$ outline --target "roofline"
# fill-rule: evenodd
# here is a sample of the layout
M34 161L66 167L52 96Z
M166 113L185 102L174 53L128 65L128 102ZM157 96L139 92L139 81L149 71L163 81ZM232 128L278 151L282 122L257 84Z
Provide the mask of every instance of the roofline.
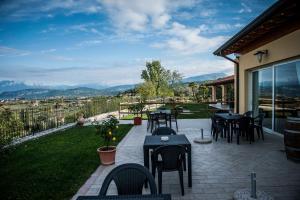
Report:
M266 19L271 14L288 0L277 0L277 2L276 2L261 14L252 21L240 31L231 38L215 51L214 50L213 54L219 56L224 56L223 51L233 44L246 34L254 27L258 25Z

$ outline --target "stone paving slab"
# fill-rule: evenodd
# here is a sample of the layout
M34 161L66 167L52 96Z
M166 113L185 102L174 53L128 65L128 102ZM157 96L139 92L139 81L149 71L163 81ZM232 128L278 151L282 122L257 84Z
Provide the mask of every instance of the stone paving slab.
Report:
M162 187L163 193L170 193L173 199L232 199L234 191L246 187L250 187L250 173L254 170L257 174L257 187L271 195L276 199L289 200L295 200L300 199L300 165L287 160L285 154L280 150L284 149L283 142L283 138L277 135L265 134L265 141L259 140L252 144L242 140L240 145L237 145L235 139L230 144L226 142L226 139L221 138L216 142L209 144L197 144L193 142L193 139L200 136L200 129L203 128L205 136L210 136L210 120L206 119L193 119L188 120L179 120L179 130L178 134L185 134L192 144L192 173L193 187L189 188L187 182L187 172L184 173L184 180L185 196L181 196L178 173L174 172L163 173L163 182ZM116 164L108 167L100 166L92 176L87 181L73 198L74 200L79 195L98 195L103 181L107 174L117 165L124 163L138 163L143 164L143 144L145 136L150 134L146 129L146 124L143 120L143 126L134 126L117 147ZM109 190L109 194L115 194L117 189L113 185ZM127 123L132 121L122 121L122 123ZM145 189L145 193L150 192Z

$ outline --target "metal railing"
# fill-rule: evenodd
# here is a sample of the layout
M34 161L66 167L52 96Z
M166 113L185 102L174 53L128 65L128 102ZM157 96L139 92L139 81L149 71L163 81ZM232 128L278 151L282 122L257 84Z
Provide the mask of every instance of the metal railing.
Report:
M59 127L66 124L76 122L80 114L83 114L84 118L86 118L100 114L113 111L117 111L119 106L119 99L115 98L110 99L106 98L101 99L93 100L78 104L70 103L65 103L57 104L50 106L39 106L13 110L9 109L0 109L0 131L1 137L6 138L17 138L24 137L30 135L34 135L35 133L50 129Z

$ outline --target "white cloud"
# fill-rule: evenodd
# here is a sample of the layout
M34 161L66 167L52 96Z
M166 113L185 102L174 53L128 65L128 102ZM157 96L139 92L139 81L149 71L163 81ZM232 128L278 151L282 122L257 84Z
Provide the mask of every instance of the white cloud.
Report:
M35 0L29 0L27 1L18 1L18 4L14 1L8 1L3 3L0 8L0 12L4 16L8 18L20 20L29 19L34 20L42 17L46 17L50 18L54 17L54 12L52 11L59 11L55 13L56 14L60 14L62 13L66 15L71 15L77 13L93 14L101 11L102 9L100 3L95 0L86 0L82 1L70 0L60 1L62 0L49 0L45 1Z
M86 46L92 46L97 45L102 43L102 41L100 40L85 40L87 41L83 41L77 44L77 46L81 47Z
M31 54L31 52L29 51L13 48L5 46L0 46L0 56L26 56Z
M237 12L240 13L251 13L252 11L252 9L244 3L241 3L241 7L243 7Z
M200 12L200 16L205 17L210 17L216 14L217 12L217 10L213 9L204 9Z
M137 31L145 31L149 25L155 29L162 28L171 20L171 13L177 9L181 7L189 7L195 4L195 1L190 0L188 1L184 1L176 0L178 1L164 0L157 0L154 2L147 0L104 0L103 3L104 6L108 12L110 17L113 22L118 28L130 31L130 30Z
M42 54L55 52L57 50L55 49L45 49L47 50L42 50L40 51Z
M214 48L215 48L223 42L225 41L226 37L222 36L218 36L209 38L201 36L201 28L192 28L186 27L186 26L176 22L174 22L171 28L165 31L165 35L166 34L171 37L171 38L159 43L155 43L151 46L153 47L170 49L185 55L189 54L193 54L207 52Z

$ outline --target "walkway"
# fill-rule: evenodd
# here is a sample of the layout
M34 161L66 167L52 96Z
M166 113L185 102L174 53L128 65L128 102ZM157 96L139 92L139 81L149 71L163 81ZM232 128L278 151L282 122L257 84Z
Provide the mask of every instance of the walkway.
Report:
M180 191L178 173L176 172L163 173L163 193L170 193L173 199L231 199L234 191L241 188L250 187L250 179L249 174L254 170L257 174L257 188L272 195L275 199L294 200L300 197L300 165L286 160L285 154L281 151L284 149L283 142L283 138L275 135L266 134L264 142L260 140L251 145L247 142L243 140L239 146L234 142L229 144L223 139L211 144L201 145L192 142L195 137L199 137L201 128L203 128L205 135L210 135L210 121L205 119L199 120L180 120L179 125L180 129L178 134L186 134L192 145L193 188L188 188L187 179L187 173L184 174L185 196L181 196ZM133 162L143 164L143 154L142 147L145 136L151 134L146 132L146 126L144 122L143 125L134 127L117 147L116 165ZM103 181L108 172L115 166L103 167L101 165L74 197L74 199L79 195L97 195L101 187ZM110 193L116 193L115 188L111 186Z

